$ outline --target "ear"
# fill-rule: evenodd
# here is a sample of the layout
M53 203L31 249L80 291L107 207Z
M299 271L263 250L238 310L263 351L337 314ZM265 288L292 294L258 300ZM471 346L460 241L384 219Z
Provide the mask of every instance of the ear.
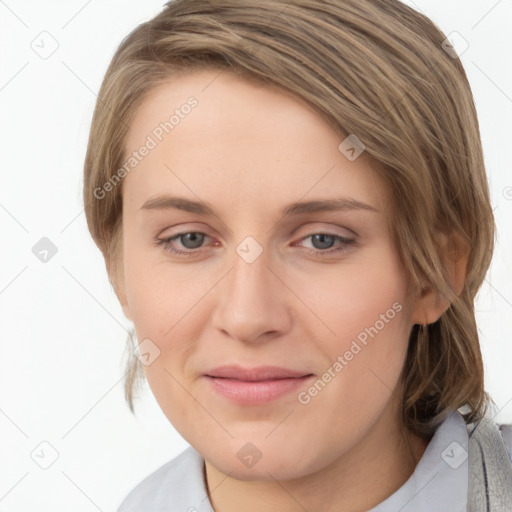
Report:
M442 232L439 236L439 250L444 264L449 271L450 287L456 295L460 295L464 287L467 273L468 251L467 244L465 244L460 236L454 233L447 234ZM438 320L441 316L449 307L451 303L447 298L441 297L440 302L436 299L434 291L430 287L426 286L417 298L413 308L412 323L424 325L432 323Z

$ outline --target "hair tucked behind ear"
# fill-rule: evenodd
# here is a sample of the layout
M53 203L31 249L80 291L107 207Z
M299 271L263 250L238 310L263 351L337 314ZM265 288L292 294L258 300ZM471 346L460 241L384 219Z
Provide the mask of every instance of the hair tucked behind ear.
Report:
M121 227L122 185L99 199L97 192L123 165L125 133L146 94L158 84L190 69L213 67L284 88L310 104L340 135L340 142L349 134L354 134L366 145L365 154L375 163L375 170L389 186L394 200L393 236L414 290L429 285L439 297L446 297L452 305L417 341L417 328L412 329L404 372L403 423L418 433L430 434L450 408L468 408L468 422L480 419L490 398L484 391L483 367L474 312L474 300L491 260L494 242L494 222L486 178L478 122L470 86L460 60L443 49L444 35L428 18L396 0L176 0L168 3L159 15L136 28L122 41L107 71L100 90L91 129L84 170L84 203L90 233L103 253L109 269L118 256L115 241ZM443 257L439 242L439 233L455 234L468 259L466 281L459 296L450 289L449 261ZM140 372L131 367L126 383L126 397L132 408L132 386Z
M144 376L143 368L141 362L135 355L135 351L137 344L136 334L134 329L131 329L128 334L125 347L125 354L126 362L124 384L124 390L125 398L131 411L134 412L133 398L140 389Z

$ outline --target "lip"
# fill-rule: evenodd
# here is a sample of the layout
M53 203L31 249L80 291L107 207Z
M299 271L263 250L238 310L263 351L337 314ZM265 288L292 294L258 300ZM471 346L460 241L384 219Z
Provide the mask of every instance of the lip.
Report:
M224 365L211 370L206 373L207 376L248 381L258 381L276 379L285 379L302 377L311 374L307 372L297 371L283 367L271 366L262 366L251 368L245 368L238 365Z
M252 368L244 368L237 365L226 365L213 369L203 376L209 382L214 391L236 403L248 405L260 405L277 399L297 389L314 376L313 374L274 366L264 366Z

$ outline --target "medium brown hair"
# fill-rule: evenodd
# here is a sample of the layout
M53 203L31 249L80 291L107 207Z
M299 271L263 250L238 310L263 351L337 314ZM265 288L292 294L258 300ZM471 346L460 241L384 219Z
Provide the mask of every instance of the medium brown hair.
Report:
M250 80L280 86L308 102L343 138L352 133L365 144L365 153L392 192L394 213L393 236L411 283L417 292L426 286L451 303L439 319L420 332L417 325L413 327L401 381L403 385L402 419L405 426L420 434L429 434L450 409L467 408L466 422L480 420L492 400L484 389L484 373L473 303L491 261L494 244L494 219L490 202L476 111L470 86L460 59L446 44L446 36L430 19L396 0L177 0L168 2L160 14L135 28L120 44L106 72L99 94L91 127L84 172L84 202L89 231L105 258L110 281L116 289L121 286L122 238L122 183L98 199L98 191L118 173L126 156L124 144L128 128L144 98L156 86L187 70L206 68L226 69ZM454 234L453 255L467 255L467 271L464 286L459 295L451 289L450 265L440 247L440 233ZM132 354L133 332L124 391L133 412L133 386L142 374L140 363Z

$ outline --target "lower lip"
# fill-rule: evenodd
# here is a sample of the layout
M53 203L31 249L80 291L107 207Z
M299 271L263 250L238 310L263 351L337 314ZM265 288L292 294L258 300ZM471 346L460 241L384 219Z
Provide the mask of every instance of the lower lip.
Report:
M205 376L215 391L227 398L240 404L251 405L256 405L268 403L296 390L314 376L312 375L297 378L274 379L261 381L244 381L233 379Z

